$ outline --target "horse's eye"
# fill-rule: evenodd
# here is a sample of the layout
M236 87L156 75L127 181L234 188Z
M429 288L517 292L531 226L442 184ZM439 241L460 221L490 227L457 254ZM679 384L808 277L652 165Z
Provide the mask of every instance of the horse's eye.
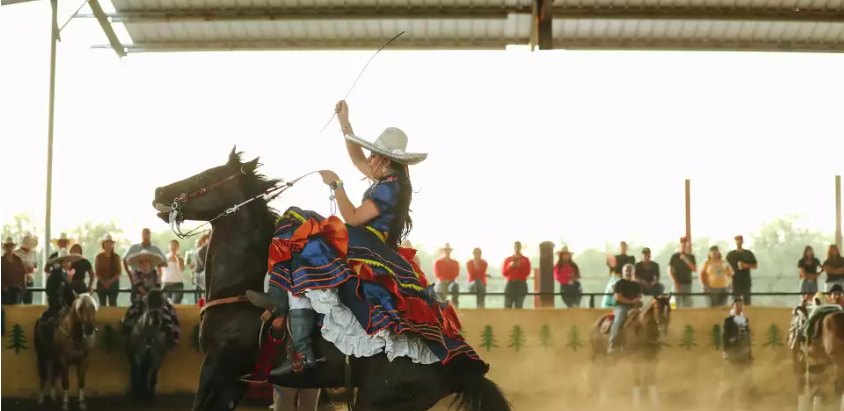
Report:
M200 182L205 180L205 176L203 175L199 175L197 178L198 182L199 180Z

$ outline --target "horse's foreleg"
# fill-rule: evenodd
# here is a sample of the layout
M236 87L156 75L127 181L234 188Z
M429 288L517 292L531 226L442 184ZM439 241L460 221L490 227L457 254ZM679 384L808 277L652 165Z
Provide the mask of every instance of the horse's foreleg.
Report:
M242 398L249 385L239 380L238 374L222 368L215 360L206 355L203 361L200 372L197 392L192 410L195 411L229 411L234 409Z
M161 364L162 360L161 356L163 353L159 355L153 355L150 362L147 372L146 379L145 383L147 391L147 399L152 400L154 397L157 384L157 377Z
M62 411L69 411L69 392L68 394L69 386L69 365L66 361L62 361L60 365L61 373L63 394L62 405Z
M85 398L86 375L88 367L88 361L87 355L78 360L76 365L78 388L78 395L79 407L80 411L87 411L87 404Z

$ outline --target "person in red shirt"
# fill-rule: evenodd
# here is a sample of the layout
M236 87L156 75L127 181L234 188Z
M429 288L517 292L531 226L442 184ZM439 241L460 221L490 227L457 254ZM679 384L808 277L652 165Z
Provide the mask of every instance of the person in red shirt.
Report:
M531 264L529 259L521 254L521 243L517 240L514 244L514 254L506 259L502 266L502 273L507 281L505 288L505 308L514 308L521 309L528 291L527 280L531 273Z
M475 248L473 251L473 258L467 262L466 267L468 275L469 291L476 294L477 308L484 308L485 304L485 299L487 278L490 277L487 273L488 263L481 258L482 252L480 248Z
M576 263L572 260L572 254L566 245L558 253L558 260L554 268L553 272L555 280L560 284L560 290L562 294L562 299L564 303L568 308L579 307L582 296L582 289L580 281L580 273L579 268Z
M452 298L451 302L454 307L459 307L459 286L456 281L459 275L460 267L459 263L451 258L452 247L447 242L445 246L441 251L446 255L444 257L436 261L434 265L434 274L438 282L435 287L435 292L438 298L444 302L446 298L446 294L450 294Z

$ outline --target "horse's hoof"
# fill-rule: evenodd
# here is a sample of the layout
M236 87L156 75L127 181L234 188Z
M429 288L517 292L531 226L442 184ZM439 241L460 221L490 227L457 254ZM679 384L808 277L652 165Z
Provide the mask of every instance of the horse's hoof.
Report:
M69 404L68 402L64 402L61 407L62 411L69 411Z
M88 407L86 402L83 401L79 403L79 410L82 411L87 411Z
M45 396L43 393L39 393L37 399L37 403L39 406L44 404L45 400Z

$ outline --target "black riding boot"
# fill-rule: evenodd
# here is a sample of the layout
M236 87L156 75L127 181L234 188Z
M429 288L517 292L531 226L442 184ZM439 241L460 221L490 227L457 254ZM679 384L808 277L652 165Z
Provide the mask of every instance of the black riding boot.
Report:
M311 309L296 309L290 311L288 320L291 337L298 361L301 361L302 370L294 370L294 360L288 357L281 366L270 371L270 377L277 377L294 372L301 372L315 366L317 362L313 351L311 334L316 325L315 320L315 311Z

